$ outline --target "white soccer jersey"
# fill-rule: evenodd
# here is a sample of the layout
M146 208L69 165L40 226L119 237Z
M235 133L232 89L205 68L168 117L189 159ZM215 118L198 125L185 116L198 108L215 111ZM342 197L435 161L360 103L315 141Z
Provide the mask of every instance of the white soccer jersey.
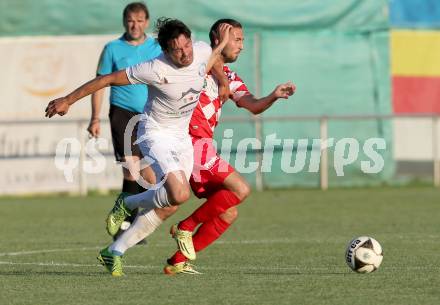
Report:
M191 65L182 68L178 68L169 60L163 54L152 60L127 68L126 73L129 80L132 84L147 84L149 89L148 100L145 106L142 121L146 132L153 131L161 131L181 134L188 134L188 128L190 119L194 109L197 105L198 98L204 84L204 79L206 71L206 66L212 51L210 46L203 42L195 42L193 45L193 61Z

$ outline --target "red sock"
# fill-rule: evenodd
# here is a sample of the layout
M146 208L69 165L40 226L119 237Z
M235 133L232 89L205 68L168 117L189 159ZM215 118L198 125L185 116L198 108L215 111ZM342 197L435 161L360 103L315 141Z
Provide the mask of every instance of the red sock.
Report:
M193 231L200 223L204 223L216 217L224 212L231 207L239 204L240 200L234 193L230 191L225 189L221 189L212 195L196 210L187 218L179 223L178 227L182 230Z
M215 217L215 218L201 225L196 232L193 237L193 242L196 253L197 252L201 251L216 240L229 228L230 224L226 222L219 217ZM180 263L186 261L186 257L178 250L168 261L169 264L175 264Z
M169 259L168 258L168 263L172 265L186 261L186 257L182 254L180 250L177 250L175 254Z
M216 240L229 228L230 224L226 222L219 217L212 218L212 220L202 224L194 235L193 238L193 242L196 253L197 252L201 251Z

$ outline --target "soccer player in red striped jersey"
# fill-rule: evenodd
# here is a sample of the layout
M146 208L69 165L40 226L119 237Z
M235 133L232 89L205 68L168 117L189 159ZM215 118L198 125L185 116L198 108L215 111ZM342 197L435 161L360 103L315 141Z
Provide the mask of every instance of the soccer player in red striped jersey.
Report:
M196 259L196 253L202 250L212 243L222 235L236 219L238 215L237 205L245 200L250 192L250 187L244 178L230 165L218 155L213 143L214 130L218 123L222 107L224 103L219 97L219 85L215 77L209 73L206 77L206 84L200 95L198 105L195 109L191 119L189 130L194 145L194 169L190 181L191 188L198 198L206 198L205 202L188 217L171 228L171 234L176 239L179 250L168 260L163 272L167 274L190 273L199 273L187 261ZM219 19L212 27L209 33L212 47L219 43L217 34L219 25L225 23L232 25L229 41L221 53L221 62L217 64L222 66L229 82L230 97L238 107L242 107L254 114L258 114L266 110L279 99L286 99L295 92L295 85L290 82L278 85L269 95L262 98L257 98L249 92L247 87L240 77L225 64L235 62L243 48L243 31L240 23L231 19Z

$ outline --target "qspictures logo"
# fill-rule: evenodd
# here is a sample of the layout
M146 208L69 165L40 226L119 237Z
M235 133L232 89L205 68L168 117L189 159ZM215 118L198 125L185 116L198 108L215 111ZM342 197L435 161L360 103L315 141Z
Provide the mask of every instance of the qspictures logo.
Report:
M366 174L379 174L384 168L385 162L382 154L387 148L385 139L376 137L370 138L360 141L354 138L302 139L278 138L276 133L267 135L263 141L256 138L248 138L234 139L234 129L225 129L222 138L218 141L209 138L201 139L193 143L194 151L199 152L203 151L208 143L215 148L210 157L203 153L194 153L194 164L201 164L202 168L195 166L193 171L194 177L200 176L195 172L206 169L219 152L221 158L232 165L239 173L250 174L260 171L264 173L281 170L287 175L305 172L316 173L320 172L321 156L324 150L330 151L333 157L328 170L334 170L337 177L344 177L345 169L356 162L360 162L360 170ZM107 167L105 156L99 151L110 148L109 140L103 138L90 139L83 148L77 138L65 138L59 142L56 149L55 164L57 168L63 171L66 181L73 182L73 172L79 165L79 157L81 149L85 149L86 160L83 164L82 170L90 174L102 173ZM122 161L121 165L129 170L134 177L139 177L141 185L151 188L159 185L152 186L135 172L132 170L152 166L159 166L157 157L147 155L134 166ZM125 155L131 155L131 137L132 131L137 121L129 122L125 134ZM219 171L227 171L227 163L220 163ZM255 153L261 153L261 164L254 160ZM143 145L143 137L139 136L137 141L138 145ZM178 163L179 159L178 154L171 159ZM232 160L235 154L234 163Z

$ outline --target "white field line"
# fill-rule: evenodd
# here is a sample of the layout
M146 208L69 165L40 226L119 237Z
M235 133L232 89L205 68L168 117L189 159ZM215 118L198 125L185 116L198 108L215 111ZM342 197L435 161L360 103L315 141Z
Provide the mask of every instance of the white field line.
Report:
M234 266L236 267L226 267L222 268L216 267L202 267L199 269L208 270L244 270L250 271L254 270L259 271L268 270L266 271L275 270L295 270L293 271L309 270L322 271L332 269L332 270L339 269L343 269L338 267L330 268L319 267L307 268L301 268L294 266L288 267L275 267L277 266L269 267L256 267L250 266L240 267ZM0 261L0 265L25 265L51 267L49 266L60 267L103 267L99 264L81 264L67 263L45 262L30 262L20 263L14 262ZM144 265L124 265L124 268L149 269L157 269L161 270L164 266Z
M76 251L80 251L99 250L103 248L103 246L99 247L98 246L94 247L70 248L51 249L31 250L30 251L26 250L13 252L0 252L0 257L9 256L15 256L28 255L48 253L65 252ZM288 244L300 242L300 240L286 239L274 239L270 240L252 240L230 241L216 241L216 244L277 244L275 243L282 244ZM171 240L168 242L157 242L149 244L148 243L148 247L152 246L153 247L167 247L175 243Z
M0 253L0 257L5 256L14 256L29 255L47 253L61 252L80 251L84 251L102 249L99 247L84 247L82 248L75 248L65 249L67 248L61 249L44 249L40 250L24 251L14 252L4 253Z
M102 265L98 264L80 264L70 263L42 262L26 262L20 263L16 262L0 261L0 265L22 265L39 266L43 266L48 267L46 266L63 267L102 267ZM128 265L124 265L124 267L131 268L141 268L146 269L161 268L164 266L152 266L146 265L142 266Z
M282 238L277 239L272 239L250 240L219 240L214 243L217 244L229 244L233 245L235 244L242 245L263 244L261 245L280 244L293 244L307 242L330 243L341 242L341 240L319 239L302 239ZM79 251L100 250L105 246L96 246L94 247L70 248L51 249L31 250L26 250L14 252L0 252L0 257L9 256L14 256L29 255L47 253L66 252L75 251ZM146 246L159 247L168 247L174 243L170 238L169 242L160 242L150 243ZM426 240L422 241L423 243L430 242L438 242L439 236L435 235L431 235L425 236L434 240ZM395 236L395 238L404 238L399 236ZM418 241L412 241L414 243Z
M58 267L103 267L99 264L78 264L72 263L40 262L28 262L20 263L16 262L0 261L0 265L25 265L36 266L53 267L51 266ZM290 267L254 267L250 266L248 267L231 267L233 268L226 267L222 268L214 267L204 267L200 269L209 270L249 270L295 270L299 271L300 269L304 270L306 268L299 268L294 266ZM160 269L164 266L144 265L124 265L124 268L149 269ZM330 268L323 268L317 267L319 268L311 268L306 270L327 270Z
M317 267L305 267L289 266L279 267L275 266L271 267L263 267L247 266L239 267L235 266L221 267L200 267L196 267L201 270L226 271L291 271L301 272L314 271L345 271L349 269L341 266ZM4 261L0 261L0 265L36 266L49 267L78 267L82 268L87 267L103 267L99 264L76 264L72 263L40 262L25 262L21 263ZM440 266L417 266L395 267L386 267L387 270L410 271L410 270L417 271L425 270L432 271L439 271ZM161 270L164 266L146 265L124 265L124 268L143 269L154 269Z

